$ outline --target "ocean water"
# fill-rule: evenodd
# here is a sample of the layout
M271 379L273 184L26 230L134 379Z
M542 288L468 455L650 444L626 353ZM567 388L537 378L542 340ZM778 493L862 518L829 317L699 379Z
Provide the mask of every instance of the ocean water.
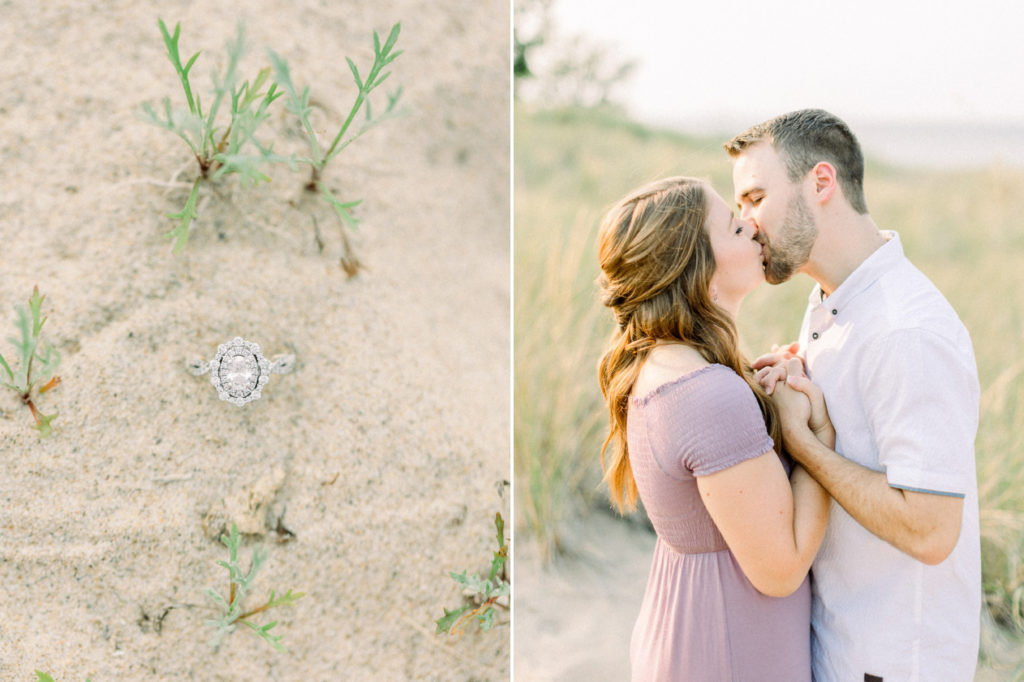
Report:
M1024 168L1024 125L980 123L917 123L850 123L866 155L895 164L945 169L972 168L994 165Z
M922 121L891 121L848 118L847 122L858 137L866 156L896 165L937 169L968 169L997 165L1024 169L1024 121L1000 123L959 121L952 122ZM719 137L724 141L751 124L752 118L725 114L711 119L679 120L651 119L649 123L695 134Z

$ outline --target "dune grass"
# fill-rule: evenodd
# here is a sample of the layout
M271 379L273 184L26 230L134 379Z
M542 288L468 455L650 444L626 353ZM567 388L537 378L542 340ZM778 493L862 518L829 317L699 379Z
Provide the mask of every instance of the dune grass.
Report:
M515 114L515 427L516 525L550 557L572 546L568 522L607 502L600 481L599 451L607 430L607 414L596 379L596 364L614 323L597 299L595 229L605 209L630 189L655 178L680 174L707 178L724 197L731 196L731 163L718 141L645 128L607 109L531 112L518 105ZM869 209L881 228L898 230L909 258L944 292L970 331L977 356L982 393L980 423L976 447L981 512L984 590L988 609L998 624L1024 635L1024 356L1020 352L1024 335L1024 240L1024 171L999 167L967 172L941 172L899 168L868 162L865 186ZM745 301L739 324L742 344L749 357L796 336L812 281L800 275L784 285L760 288Z
M15 392L22 404L29 408L41 437L49 436L52 431L51 423L58 415L46 415L35 405L41 395L58 385L61 380L55 373L60 363L61 355L40 333L48 317L41 314L44 297L35 286L27 306L16 306L18 336L7 337L16 350L16 354L10 356L10 362L0 353L0 385Z

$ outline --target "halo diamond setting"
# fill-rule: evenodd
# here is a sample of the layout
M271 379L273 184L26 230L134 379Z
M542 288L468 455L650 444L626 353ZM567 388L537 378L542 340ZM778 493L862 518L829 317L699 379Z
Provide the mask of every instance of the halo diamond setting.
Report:
M241 407L248 402L259 399L271 373L289 373L294 365L294 355L279 355L270 360L264 357L258 344L236 337L229 342L219 345L214 359L207 363L200 361L193 361L188 364L189 371L197 376L209 372L211 382L217 390L219 398Z

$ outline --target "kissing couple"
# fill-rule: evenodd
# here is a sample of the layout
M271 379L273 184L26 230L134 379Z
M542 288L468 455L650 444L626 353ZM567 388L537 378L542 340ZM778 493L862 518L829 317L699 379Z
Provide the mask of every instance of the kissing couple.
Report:
M645 185L618 201L603 219L598 236L601 301L614 312L617 328L599 364L599 381L609 409L610 431L601 456L612 503L627 511L640 499L658 536L651 570L630 646L633 681L973 681L980 639L981 567L974 443L978 423L979 385L970 335L945 297L906 257L897 232L879 229L868 211L863 189L864 161L858 141L845 122L823 110L801 110L779 116L740 133L724 145L733 162L734 210L706 181L676 176ZM764 282L779 283L802 271L815 281L797 341L748 362L739 349L736 322L743 299Z

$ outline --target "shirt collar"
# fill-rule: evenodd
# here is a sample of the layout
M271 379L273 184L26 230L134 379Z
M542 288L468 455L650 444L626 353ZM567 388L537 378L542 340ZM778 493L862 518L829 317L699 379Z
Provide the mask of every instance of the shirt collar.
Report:
M830 296L824 297L820 284L816 284L809 297L809 303L813 306L823 305L826 300L832 309L842 308L884 274L905 258L898 232L881 229L882 236L886 238L887 242L877 249L850 274Z

